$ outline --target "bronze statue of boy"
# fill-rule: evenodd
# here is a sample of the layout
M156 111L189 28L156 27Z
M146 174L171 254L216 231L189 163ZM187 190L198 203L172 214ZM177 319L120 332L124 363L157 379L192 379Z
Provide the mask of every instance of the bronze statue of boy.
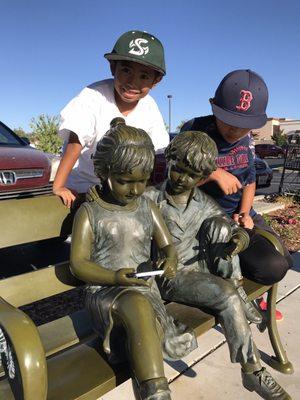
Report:
M149 188L146 194L155 201L159 208L173 237L173 242L178 253L178 268L176 276L170 280L161 280L160 285L162 297L167 300L181 302L202 308L216 315L223 329L229 347L231 362L240 362L243 384L248 390L255 391L265 399L274 399L287 400L291 398L266 370L261 366L259 354L253 341L252 334L245 315L254 319L260 319L252 305L247 301L247 297L240 283L241 276L237 254L245 248L248 242L247 233L237 226L221 209L216 202L197 187L202 182L216 169L217 148L214 142L204 132L188 131L176 136L166 149L165 154L168 164L168 179L156 188Z

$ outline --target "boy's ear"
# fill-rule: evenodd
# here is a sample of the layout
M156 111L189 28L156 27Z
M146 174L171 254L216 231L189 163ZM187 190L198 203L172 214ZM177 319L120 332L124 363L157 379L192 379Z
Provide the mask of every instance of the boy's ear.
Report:
M211 105L214 104L214 98L210 98L209 101Z
M116 62L111 60L109 61L110 65L110 68L112 76L114 76L116 68Z
M152 86L153 87L154 87L162 80L163 76L164 75L158 74L160 75L157 75L154 79Z

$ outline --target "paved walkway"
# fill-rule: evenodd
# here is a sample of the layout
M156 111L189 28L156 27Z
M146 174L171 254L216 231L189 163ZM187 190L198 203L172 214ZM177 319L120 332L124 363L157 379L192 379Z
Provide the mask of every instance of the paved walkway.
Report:
M182 361L175 363L165 363L165 370L172 392L172 400L214 400L218 399L227 400L253 400L261 398L254 392L249 392L242 387L240 376L240 368L238 364L231 364L229 360L229 354L226 342L222 333L215 329L201 336L198 340L198 348ZM269 340L267 332L261 333L255 325L251 326L255 341L261 353L263 364L295 400L300 400L300 347L299 343L300 333L299 315L300 305L300 252L293 254L295 265L294 269L289 271L284 280L280 283L278 293L278 307L284 316L284 320L278 323L278 328L288 356L294 367L295 372L291 375L285 375L273 370L267 364L269 358L273 353ZM134 400L130 381L129 380L101 398L103 400Z

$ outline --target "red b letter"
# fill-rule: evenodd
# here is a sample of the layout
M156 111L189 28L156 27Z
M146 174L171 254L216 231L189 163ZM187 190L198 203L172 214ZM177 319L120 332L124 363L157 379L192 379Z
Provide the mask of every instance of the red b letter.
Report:
M241 93L240 104L236 106L236 109L240 111L246 111L250 108L252 99L253 99L253 96L251 92L246 90L241 90L240 95Z

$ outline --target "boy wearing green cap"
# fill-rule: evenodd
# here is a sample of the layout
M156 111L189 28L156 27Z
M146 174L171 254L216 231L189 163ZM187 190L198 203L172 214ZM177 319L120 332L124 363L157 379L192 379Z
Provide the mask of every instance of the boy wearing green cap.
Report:
M94 152L97 143L109 128L111 120L116 117L121 117L125 119L127 124L145 130L151 138L156 150L167 146L169 139L161 114L154 100L149 94L150 90L160 81L166 72L163 47L160 41L152 35L141 31L130 31L123 34L117 41L111 53L103 55L109 61L113 78L96 82L83 89L77 96L68 103L61 113L61 121L59 133L66 143L64 154L60 163L53 185L53 192L61 197L66 205L70 207L75 198L77 193L86 193L89 188L97 183L97 179L94 173L91 156Z

